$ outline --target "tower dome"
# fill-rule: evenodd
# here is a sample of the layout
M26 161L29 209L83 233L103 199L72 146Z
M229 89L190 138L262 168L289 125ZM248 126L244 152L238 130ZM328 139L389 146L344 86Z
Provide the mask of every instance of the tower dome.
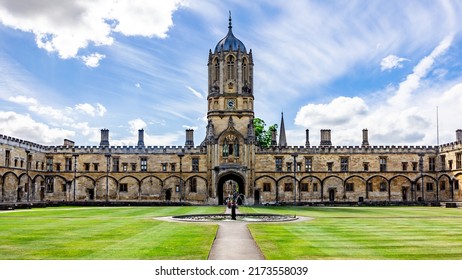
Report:
M228 51L232 50L237 51L238 49L244 52L246 52L246 50L245 46L239 39L235 37L232 31L232 23L231 14L230 12L229 19L228 34L222 39L220 40L216 46L215 51L215 52L219 52L221 50Z

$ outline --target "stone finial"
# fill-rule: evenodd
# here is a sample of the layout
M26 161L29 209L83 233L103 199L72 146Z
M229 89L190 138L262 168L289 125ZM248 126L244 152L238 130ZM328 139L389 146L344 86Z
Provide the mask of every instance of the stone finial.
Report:
M285 130L285 126L284 122L283 113L281 113L281 122L280 129L279 142L279 146L282 147L287 147L287 143Z

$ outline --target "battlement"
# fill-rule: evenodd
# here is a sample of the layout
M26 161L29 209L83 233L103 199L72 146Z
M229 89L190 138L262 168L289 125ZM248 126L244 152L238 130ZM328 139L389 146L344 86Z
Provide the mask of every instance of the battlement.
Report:
M45 152L45 151L47 147L46 146L16 138L0 134L0 144L10 145L11 146L23 148L27 150L31 150L41 152Z
M183 151L187 151L188 154L202 154L206 152L206 147L202 146L195 147L187 146L189 147L177 146L75 146L71 145L47 146L0 134L0 144L2 144L34 151L53 154L54 153L70 153L93 154L98 153L105 154L103 153L124 154L177 154Z
M45 148L47 153L68 153L91 154L104 154L108 153L115 154L177 154L186 151L190 154L200 154L205 153L205 147L193 147L171 146L49 146Z
M289 153L312 154L371 154L378 153L376 154L391 153L407 153L405 154L422 152L429 153L436 153L438 150L438 146L397 146L391 145L393 146L313 146L309 147L301 146L292 146L282 147L276 146L265 148L257 147L256 154L261 153L265 154L270 153L276 153L285 154Z

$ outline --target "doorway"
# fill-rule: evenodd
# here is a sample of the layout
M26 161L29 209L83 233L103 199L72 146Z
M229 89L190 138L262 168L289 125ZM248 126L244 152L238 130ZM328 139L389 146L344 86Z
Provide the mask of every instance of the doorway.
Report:
M236 191L238 195L237 203L241 206L244 202L245 198L245 190L244 179L239 175L235 173L230 173L223 176L218 180L217 191L218 201L218 205L224 205L226 199L230 196Z
M165 193L165 197L166 201L170 201L171 199L171 190L169 189L167 189Z
M255 205L259 205L260 203L260 190L255 190L254 197L254 203Z
M94 189L88 189L89 199L90 200L94 200L95 194Z
M407 201L407 189L406 187L402 187L402 201Z
M335 189L329 189L329 200L330 202L334 202L335 200Z

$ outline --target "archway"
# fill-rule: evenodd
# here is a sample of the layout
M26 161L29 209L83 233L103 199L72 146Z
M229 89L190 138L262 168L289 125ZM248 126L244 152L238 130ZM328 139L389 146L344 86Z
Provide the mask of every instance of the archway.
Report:
M218 205L223 205L225 201L225 198L230 194L232 194L233 188L239 189L238 190L238 194L242 196L240 197L243 199L238 199L238 204L242 204L244 199L245 191L244 179L239 175L235 173L230 173L223 176L218 180L217 191L218 201Z

